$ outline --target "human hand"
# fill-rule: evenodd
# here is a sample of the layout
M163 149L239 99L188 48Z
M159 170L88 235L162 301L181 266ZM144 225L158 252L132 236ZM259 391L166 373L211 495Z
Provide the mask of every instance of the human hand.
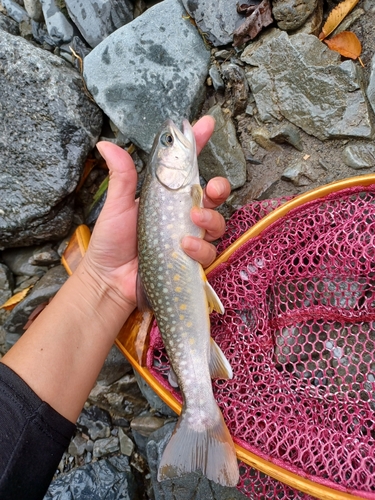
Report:
M108 164L110 178L106 202L95 226L83 264L87 273L93 277L97 285L112 295L113 299L122 306L132 310L136 305L136 278L138 265L137 251L136 227L138 211L138 202L135 198L137 176L132 159L124 150L109 142L101 142L96 146ZM204 240L188 236L183 239L182 246L186 253L206 267L215 259L216 249L210 242L221 236L225 229L225 222L222 216L212 209L225 201L230 192L230 185L226 179L218 177L211 180L207 185L204 191L204 209L193 208L191 213L191 217L194 223L206 230ZM193 128L196 139L198 155L209 139L214 129L214 121L212 117L206 116L197 122Z

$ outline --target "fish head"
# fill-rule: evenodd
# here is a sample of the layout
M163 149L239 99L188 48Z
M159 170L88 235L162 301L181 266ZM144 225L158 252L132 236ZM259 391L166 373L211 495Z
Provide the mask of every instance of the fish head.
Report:
M172 122L174 121L168 119L164 122L155 138L149 161L149 168L151 175L155 176L162 185L171 190L177 190L189 185L193 182L199 182L198 166L197 161L195 137L191 126L188 120L183 120L182 131Z

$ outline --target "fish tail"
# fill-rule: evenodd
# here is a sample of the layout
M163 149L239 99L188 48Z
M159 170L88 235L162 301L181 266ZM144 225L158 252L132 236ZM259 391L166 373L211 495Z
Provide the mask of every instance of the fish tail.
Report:
M194 426L190 419L195 417L188 416L183 412L177 424L173 434L163 453L159 467L158 476L159 481L174 478L200 469L207 478L224 486L236 486L239 479L239 470L234 445L219 408L216 406L217 412L215 416L214 423L210 422L205 426Z

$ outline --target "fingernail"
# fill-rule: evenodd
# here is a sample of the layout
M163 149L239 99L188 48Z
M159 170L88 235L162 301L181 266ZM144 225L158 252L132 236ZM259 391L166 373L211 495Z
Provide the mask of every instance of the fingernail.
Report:
M190 251L194 252L199 250L200 248L200 241L190 237L184 237L182 241L182 246L184 250Z
M215 189L218 197L222 197L224 195L226 188L226 183L225 183L222 181L217 181L215 185Z

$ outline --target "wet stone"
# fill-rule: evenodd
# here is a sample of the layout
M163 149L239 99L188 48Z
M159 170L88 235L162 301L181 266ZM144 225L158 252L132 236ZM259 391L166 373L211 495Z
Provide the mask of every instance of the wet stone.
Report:
M272 5L273 5L272 12L279 28L283 30L290 31L300 28L314 11L317 5L317 0L273 0Z
M365 144L363 145L350 145L345 148L343 152L343 160L345 164L354 169L370 168L375 166L375 146L372 144Z
M222 176L227 178L233 189L243 186L246 180L246 161L241 147L238 141L234 125L230 117L225 116L219 104L217 104L206 113L215 118L215 130L210 140L201 153L199 157L199 167L200 173L204 178L207 181L216 176Z

